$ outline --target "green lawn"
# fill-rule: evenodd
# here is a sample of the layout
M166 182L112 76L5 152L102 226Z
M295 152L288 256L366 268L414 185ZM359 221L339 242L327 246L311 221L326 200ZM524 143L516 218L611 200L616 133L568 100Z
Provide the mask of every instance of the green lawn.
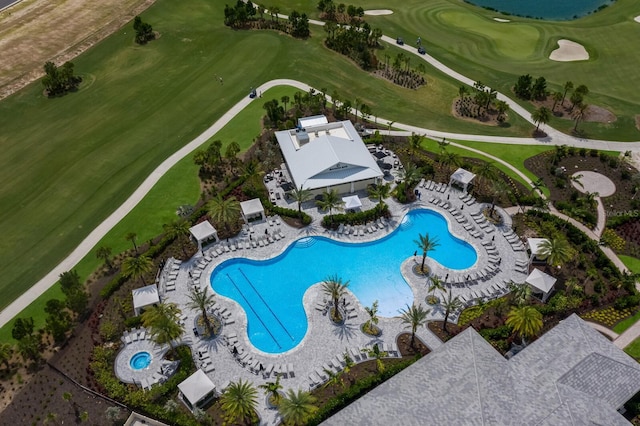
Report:
M624 349L625 352L637 360L640 361L640 338L638 338L635 340L625 348Z
M617 255L624 264L632 273L636 274L640 273L640 259L625 255Z
M623 333L625 331L638 321L640 318L640 311L638 312L632 316L622 321L621 321L613 327L613 331L619 334Z

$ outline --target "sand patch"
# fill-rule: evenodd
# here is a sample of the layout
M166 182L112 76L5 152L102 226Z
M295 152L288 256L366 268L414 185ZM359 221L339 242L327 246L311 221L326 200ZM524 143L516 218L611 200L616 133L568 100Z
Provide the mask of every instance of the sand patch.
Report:
M558 41L558 48L551 52L550 57L551 60L563 62L589 60L589 55L585 48L581 44L568 40L563 39Z
M493 19L498 22L503 23L507 23L512 21L508 19L506 19L500 18L494 17Z
M617 116L610 111L604 108L594 105L589 105L586 111L586 115L583 121L593 122L606 123L608 124L617 121Z
M640 14L638 17L637 15L634 19L634 21L640 23Z
M379 9L377 10L367 10L363 13L366 15L374 16L389 15L393 14L393 11L388 9Z

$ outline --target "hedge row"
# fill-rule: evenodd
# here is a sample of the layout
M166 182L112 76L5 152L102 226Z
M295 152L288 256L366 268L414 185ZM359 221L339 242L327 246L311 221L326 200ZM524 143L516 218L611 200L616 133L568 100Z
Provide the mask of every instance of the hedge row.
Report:
M312 221L311 216L302 211L302 217L297 210L281 207L268 203L268 210L273 213L281 216L293 218L301 218L303 225L309 225Z
M388 207L385 203L382 207L377 206L373 209L360 212L330 215L323 218L322 225L326 228L335 228L340 223L352 225L359 225L376 220L381 217L389 217L389 212Z

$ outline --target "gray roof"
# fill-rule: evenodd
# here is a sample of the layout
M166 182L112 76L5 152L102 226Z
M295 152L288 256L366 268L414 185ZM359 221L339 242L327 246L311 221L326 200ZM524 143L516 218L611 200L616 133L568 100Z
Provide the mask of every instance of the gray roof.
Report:
M474 179L476 175L473 173L462 168L458 168L451 176L451 179L461 183L461 184L465 185L469 183Z
M156 284L153 284L132 290L133 303L134 309L140 308L154 304L156 304L160 302L158 290Z
M382 172L350 121L343 121L335 123L321 124L306 128L306 134L309 138L309 142L302 142L298 140L296 130L279 131L275 134L290 172L295 188L302 186L306 189L316 189L383 176Z
M241 202L240 204L242 211L244 217L255 215L260 213L264 214L264 209L260 199L258 197L253 199Z
M572 315L508 361L504 358L472 328L467 329L425 357L328 419L326 425L372 425L465 424L536 425L629 424L616 410L640 390L640 366L631 358L584 322L577 315Z
M193 237L198 241L203 241L216 235L217 235L217 231L209 221L206 220L202 222L195 225L190 228L190 232Z
M193 405L197 403L205 397L211 392L215 390L215 386L203 370L199 369L198 370L178 385L179 390L188 401Z

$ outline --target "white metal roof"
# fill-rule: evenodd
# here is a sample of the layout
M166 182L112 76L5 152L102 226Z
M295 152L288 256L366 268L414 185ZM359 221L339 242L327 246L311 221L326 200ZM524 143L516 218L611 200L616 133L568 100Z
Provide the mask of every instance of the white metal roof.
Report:
M158 290L156 285L152 284L147 286L132 290L133 302L134 309L140 308L158 303L160 302Z
M549 240L545 238L528 238L528 243L529 249L532 254L537 255L540 248L540 243L544 242Z
M458 168L451 176L451 179L456 181L464 185L465 185L469 183L474 179L476 175L473 173L462 168Z
M299 127L304 128L315 126L321 124L327 124L328 122L327 118L323 115L318 115L314 116L304 117L298 119L298 123Z
M351 196L343 197L342 200L344 203L344 208L347 209L353 209L358 208L362 206L362 203L360 199L357 195L353 195Z
M300 145L297 139L295 130L288 130L275 133L295 186L299 189L300 185L307 189L313 189L331 186L383 176L382 172L350 121L338 122L306 127L306 131L309 136L309 142Z
M190 228L190 231L194 238L199 241L203 241L216 235L217 233L216 229L213 227L209 221L206 220Z
M179 390L188 401L194 406L203 398L212 391L215 390L215 386L203 370L199 369L194 373L178 385Z
M525 282L538 289L546 294L552 289L557 279L536 268L534 268L525 281Z
M250 200L244 201L240 203L243 215L245 217L254 215L260 213L264 213L264 209L259 198L255 198Z

